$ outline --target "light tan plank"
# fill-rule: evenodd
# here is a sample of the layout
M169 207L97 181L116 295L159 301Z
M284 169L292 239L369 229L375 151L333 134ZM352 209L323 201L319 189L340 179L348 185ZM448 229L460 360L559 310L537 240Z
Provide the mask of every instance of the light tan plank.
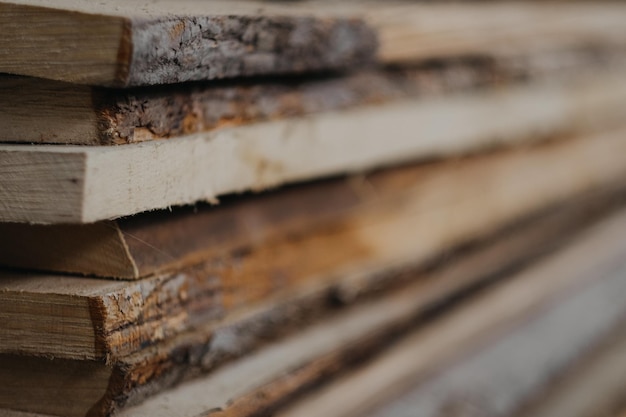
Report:
M573 133L623 118L626 89L619 72L562 83L540 83L488 92L465 93L428 100L410 100L288 120L275 121L192 135L173 141L155 141L120 147L42 146L0 145L0 221L43 223L86 223L129 215L149 210L213 199L224 194L273 187L284 183L349 172L353 172L424 158L454 155L491 147L527 142L558 134Z
M390 169L359 178L330 181L232 201L221 207L178 208L173 212L147 213L130 218L87 225L42 225L8 224L0 225L0 231L5 238L0 243L0 263L16 267L130 279L173 270L224 256L241 249L257 249L273 239L284 239L284 235L308 233L321 226L332 224L363 231L352 240L375 242L378 236L398 236L390 240L397 244L384 243L389 256L423 247L424 254L433 253L432 244L438 248L488 229L499 223L510 221L540 207L583 193L621 183L626 165L622 149L626 144L623 129L613 132L537 145L526 150L505 150L466 158L463 162L455 161ZM403 243L400 239L407 224L413 224L440 241ZM489 202L491 213L483 210L485 201Z

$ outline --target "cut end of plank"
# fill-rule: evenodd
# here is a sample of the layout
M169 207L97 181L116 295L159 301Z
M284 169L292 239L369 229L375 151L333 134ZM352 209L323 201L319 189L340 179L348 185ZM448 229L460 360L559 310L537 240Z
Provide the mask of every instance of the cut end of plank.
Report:
M124 237L119 229L118 225L112 222L101 222L86 226L76 225L59 225L55 227L44 225L30 225L26 227L20 224L12 223L0 223L0 235L12 238L0 240L1 258L11 261L12 266L28 269L37 269L47 271L63 271L82 275L111 276L122 279L136 279L139 275L138 270L130 254ZM36 252L40 256L33 256Z
M265 8L255 3L229 6L221 5L193 6L193 13L182 15L151 10L148 4L121 15L114 4L94 6L73 2L45 6L37 2L0 2L0 51L0 72L32 76L79 83L112 87L128 87L236 77L332 70L361 66L374 61L378 35L364 22L357 17L317 17L312 13L281 13L280 8Z

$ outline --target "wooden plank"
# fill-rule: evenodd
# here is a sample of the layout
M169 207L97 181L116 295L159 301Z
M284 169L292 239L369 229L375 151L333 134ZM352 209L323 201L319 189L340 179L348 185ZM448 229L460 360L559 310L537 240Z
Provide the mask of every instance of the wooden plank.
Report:
M622 325L622 329L616 329L608 340L596 347L593 352L574 362L571 368L555 377L551 384L545 391L539 392L531 399L530 403L514 416L588 417L599 416L620 416L625 404L626 376L626 339ZM626 270L621 273L626 274Z
M254 196L242 196L224 201L218 206L200 204L194 207L178 207L171 210L145 213L121 219L85 225L32 225L16 223L0 223L0 235L5 237L0 243L0 263L8 266L115 278L134 279L179 268L222 256L228 257L234 251L253 250L273 240L289 235L307 233L313 229L333 222L344 223L368 206L376 203L374 195L363 191L358 179L349 178L323 181ZM368 178L377 183L377 193L383 193L389 199L400 192L395 180L405 177L418 182L422 168L388 169ZM380 202L381 207L390 203Z
M522 353L542 355L546 366L555 366L553 359L562 366L567 364L567 356L574 357L607 332L619 325L623 326L626 307L621 301L626 293L626 266L622 255L604 256L624 243L625 219L617 217L609 220L585 239L580 239L562 252L520 273L509 282L473 300L469 304L423 330L414 333L395 345L374 361L305 398L283 412L279 416L360 416L418 382L425 382L409 415L437 416L454 406L455 393L468 395L467 404L473 412L473 404L484 416L507 415L507 408L528 393L528 380L522 377L549 379L549 371L533 364L517 373L521 380L513 383L507 371L516 364L502 359L502 355L520 353L518 349L529 348ZM521 331L555 333L545 339L535 341L539 346L530 348L534 341L525 340L524 346L502 343L486 349L484 345L510 328L525 323L527 327ZM449 361L453 361L452 370L432 379L441 391L429 391L429 375L436 374ZM459 358L474 352L475 356L467 361L458 363ZM464 416L464 408L451 410ZM465 367L470 370L470 376L463 372ZM539 315L539 324L532 321ZM151 405L164 404L155 400ZM380 415L392 415L383 410Z
M201 326L194 331L108 364L67 360L0 355L0 381L12 381L0 395L0 402L6 415L12 415L9 409L39 413L51 413L75 416L109 414L141 416L156 412L170 413L173 408L180 416L210 414L247 415L265 410L286 397L349 365L354 360L367 357L384 346L392 335L414 326L438 305L444 305L457 294L485 280L500 276L512 267L519 266L521 248L530 248L542 238L555 237L553 233L536 233L543 227L536 223L535 238L527 240L516 233L487 247L442 265L442 269L430 272L408 286L378 298L333 314L331 319L302 330L302 317L320 318L320 311L311 315L305 295L281 312L248 312L245 316L233 317L218 325ZM490 332L546 305L604 274L590 276L589 271L602 272L610 262L623 262L625 248L621 236L626 220L623 213L580 235L562 236L572 244L569 249L506 282L454 314L454 318L444 319L444 323L457 322L460 315L471 314L456 329L478 314L483 320L473 321L474 327ZM75 398L75 391L60 384L54 392L31 382L45 373L48 382L66 378L68 366L80 370L83 363L99 372L86 373L82 390L101 389L104 374L109 387L99 392L103 399L94 405L92 397ZM241 356L245 352L245 358L215 370L207 376L193 381L135 407L138 402L147 396L184 379L213 369L223 356ZM302 331L253 352L252 336L265 342L290 319ZM511 303L509 294L527 294ZM616 289L623 290L623 275ZM455 333L447 324L445 334ZM460 341L469 333L461 331ZM522 235L531 228L521 228ZM449 344L461 348L462 343ZM36 365L25 367L26 361Z
M358 240L363 248L377 247L368 254L382 250L376 242L386 245L388 256L405 253L407 248L432 253L455 241L464 239L541 207L581 193L622 185L626 168L623 130L557 141L520 150L504 150L457 160L389 169L363 177L329 181L231 201L220 207L179 208L172 212L148 213L121 220L84 225L48 225L0 224L0 232L7 238L0 240L0 263L8 266L130 279L171 271L199 263L209 263L238 251L261 250L263 245L294 235L312 233L321 226L350 230L345 232L345 241ZM404 236L407 224L431 235L431 242L405 242L398 238ZM393 246L376 236L386 236L396 233ZM374 218L380 226L377 230L367 223ZM483 211L485 201L489 201L491 212ZM420 216L411 216L420 207ZM457 207L463 201L463 211ZM394 222L405 226L391 226Z
M222 253L208 246L185 267L176 268L133 282L3 272L0 282L0 327L7 336L0 341L0 351L23 354L97 358L123 355L181 332L203 321L217 319L253 304L285 296L310 285L337 285L337 280L382 273L392 266L422 265L443 252L485 236L528 215L555 205L567 204L579 196L583 200L569 210L573 215L559 214L564 218L544 228L555 235L580 221L586 210L597 204L601 207L624 188L625 153L616 152L614 141L591 137L586 139L556 142L518 151L505 151L427 167L405 168L373 176L370 182L372 197L364 200L362 208L337 216L334 220L279 237L274 236L255 246L241 246ZM594 159L599 147L617 157L614 162ZM78 240L76 245L97 246L100 242ZM163 231L156 226L155 237Z
M446 4L422 4L359 2L335 2L319 1L280 3L245 1L213 1L209 4L195 0L178 1L174 4L161 0L147 3L117 0L101 3L62 0L52 3L41 0L12 0L2 2L0 45L0 71L89 84L125 86L157 84L258 74L294 72L342 67L357 67L376 53L376 37L380 44L376 58L383 63L402 63L448 56L503 56L513 51L548 50L568 46L624 45L626 6L616 2L587 3L497 2Z
M453 56L486 56L497 57L529 50L549 51L574 45L594 46L605 44L619 47L624 38L622 23L626 9L623 4L602 4L598 2L565 2L499 1L495 2L442 2L438 4L398 2L394 5L370 3L367 7L350 5L344 6L348 11L362 9L364 20L375 29L379 36L379 49L378 60L387 63L404 64L421 60Z
M621 262L616 257L618 250L609 256L605 250L598 250L596 245L615 248L612 242L618 236L614 229L609 232L605 229L587 241L579 241L570 248L534 268L519 274L509 282L488 292L417 333L420 337L419 349L415 350L415 343L411 344L410 362L426 364L433 360L467 349L469 345L502 328L523 319L541 306L546 306L583 283L598 278L600 271L606 271L607 264ZM331 353L326 355L314 354L318 358L306 360L301 357L311 352L311 348L326 341L323 335L316 334L317 343L307 337L299 339L302 345L285 347L286 351L278 352L269 348L237 364L197 381L190 382L160 396L147 400L144 404L129 409L120 415L153 416L165 415L165 404L179 411L181 416L209 415L243 416L261 412L284 400L286 396L296 391L308 382L312 383L309 371L319 375L319 364L329 357L340 355L337 348L329 349ZM353 397L347 395L335 397L329 408L298 408L292 415L338 415L343 406L350 403ZM623 275L618 277L603 275L604 284L623 293L625 280ZM339 335L348 335L343 327L327 335L332 340L344 339ZM400 368L394 367L401 374L407 371L407 363L397 356L393 356ZM367 399L370 392L357 391L352 395L357 395L360 400ZM242 386L247 375L256 375L255 380L250 380ZM580 249L589 256L581 262ZM576 265L569 264L571 259L580 260ZM591 256L591 247L597 248ZM604 235L599 241L594 239ZM520 290L525 296L520 298ZM321 410L325 414L315 414ZM588 263L581 268L583 261Z
M0 103L0 125L5 129L0 141L7 142L95 144L104 145L132 143L156 139L171 138L191 133L321 112L338 110L364 105L378 104L403 98L439 95L444 92L465 90L524 76L519 69L496 69L489 63L460 62L450 64L445 68L433 66L404 71L366 71L344 76L287 79L276 81L221 83L190 83L173 86L136 89L105 89L17 76L0 76L0 86L7 99ZM588 67L598 69L595 53L580 62L580 69ZM559 77L564 76L564 68L559 68Z
M558 78L561 82L574 76L593 75L608 68L626 67L626 55L620 51L595 49L567 49L549 53L512 56L495 60L473 58L452 60L400 69L366 70L340 76L296 77L280 80L263 80L254 82L208 83L189 83L172 86L126 89L106 89L32 78L6 75L0 77L0 86L5 98L0 104L0 125L3 130L0 142L65 143L99 145L124 144L164 138L173 138L187 134L258 122L332 111L417 97L423 99L480 88L501 88L506 84Z
M375 34L360 20L353 18L316 17L311 14L294 13L290 7L279 7L256 2L196 1L173 5L166 2L130 2L118 1L98 3L69 0L53 2L21 0L0 2L0 71L10 73L62 80L77 83L121 87L173 83L186 81L345 68L370 61L375 50Z
M626 346L623 341L615 343L615 333L620 333L625 322L624 308L616 297L624 291L617 291L614 284L594 285L577 295L509 331L503 332L473 351L466 352L462 358L444 366L430 377L426 377L401 395L372 412L363 414L368 417L442 416L446 413L468 416L479 414L484 417L503 416L516 416L530 398L548 396L555 379L567 378L565 390L557 401L559 405L543 407L523 415L532 416L573 417L610 416L600 412L608 409L611 402L615 403L624 392L626 363L624 356ZM587 365L588 370L577 374L569 372L572 366L591 359L593 364ZM613 279L623 280L626 270L623 266L612 274ZM611 348L598 351L597 345L612 343Z
M154 141L118 147L0 145L0 221L43 223L86 223L204 200L215 201L215 197L228 193L263 189L285 183L349 172L355 172L417 159L453 155L501 145L509 145L541 139L554 135L584 131L592 126L622 119L626 89L620 71L562 83L543 82L493 91L451 95L429 100L414 99L288 120L280 120L191 135L174 141ZM616 147L624 145L617 140Z

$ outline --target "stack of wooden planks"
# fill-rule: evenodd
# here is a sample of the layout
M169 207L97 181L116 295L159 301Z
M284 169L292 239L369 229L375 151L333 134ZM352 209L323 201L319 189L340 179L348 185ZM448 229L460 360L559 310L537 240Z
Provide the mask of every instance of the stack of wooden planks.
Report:
M626 410L626 334L626 84L626 4L607 2L468 1L464 2L276 1L0 0L0 415L13 416L391 416L618 416Z

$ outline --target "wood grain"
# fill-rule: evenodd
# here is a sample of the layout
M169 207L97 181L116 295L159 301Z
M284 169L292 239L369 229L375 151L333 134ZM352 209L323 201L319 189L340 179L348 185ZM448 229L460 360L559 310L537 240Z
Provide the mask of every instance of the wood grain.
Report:
M394 69L364 70L348 74L263 80L242 80L218 83L188 83L169 86L123 89L107 89L39 79L6 75L0 77L0 86L5 98L0 104L0 126L4 130L0 141L19 143L64 143L98 145L125 144L157 139L174 138L197 132L220 129L259 122L385 103L400 99L418 98L425 100L448 93L456 93L484 88L498 88L516 83L554 79L564 81L573 77L587 75L595 76L598 71L626 67L626 55L621 50L586 47L539 53L513 55L495 60L476 57L463 59L459 58Z
M40 223L88 223L176 205L189 204L202 200L215 201L216 196L250 190L259 190L290 182L363 170L420 159L456 155L492 147L529 142L560 134L582 132L598 125L608 125L623 118L626 90L621 71L561 83L545 82L490 91L445 96L431 100L402 100L385 104L285 120L280 120L192 135L173 141L154 141L119 147L0 145L0 221Z
M71 0L52 2L14 0L0 2L0 71L10 73L62 80L75 83L122 87L160 84L231 77L336 69L362 64L371 60L376 46L375 34L360 20L353 18L316 17L308 13L297 14L283 8L252 2L187 2L187 7L178 4L167 6L166 2L131 2L117 1L104 3L82 2Z
M496 304L511 315L490 314L489 323L516 318L517 314L553 301L556 296L565 294L591 279L584 268L572 275L579 265L573 265L560 274L563 257L581 260L580 251L587 253L590 268L623 257L623 245L615 244L624 221L623 215L582 236L569 226L559 232L549 226L553 222L559 223L565 216L554 215L547 221L534 223L442 264L440 268L424 274L413 268L406 270L413 283L374 300L357 304L342 311L328 310L328 302L319 304L329 294L318 287L307 290L287 304L268 303L256 310L233 316L221 323L200 326L193 331L105 364L88 361L35 358L25 359L36 366L21 366L21 373L0 372L0 380L11 378L10 390L0 396L1 406L24 411L70 415L101 415L110 413L139 416L154 413L156 409L169 414L165 402L176 408L177 414L193 416L206 413L245 415L264 410L300 390L379 350L395 335L412 327L426 316L432 316L433 306L447 305L455 296L482 282L503 276L538 255L549 253L548 247L557 242L572 242L573 248L548 263L558 265L548 272L557 275L543 296L538 293L538 281L545 281L545 268L535 277L534 269L515 278L512 283L470 304L470 308L458 312L455 317L465 312L486 309L483 298L501 300ZM108 384L107 392L95 406L88 396L73 401L69 408L66 399L75 397L75 391L60 384L53 396L45 388L33 390L29 382L45 373L48 381L59 381L66 376L68 368L89 370L83 390L97 390L105 379ZM141 405L133 406L156 392L208 371L213 372ZM527 288L526 280L535 291L527 291L528 296L515 303L495 295ZM283 333L287 327L299 332L258 349L259 345ZM15 367L21 365L23 356L0 355L0 361ZM380 282L364 276L361 282L370 286L370 292L380 288ZM244 356L240 361L215 369L227 357ZM589 246L597 248L600 242L610 250L587 251ZM303 324L320 319L318 324L303 329ZM26 401L36 395L46 401ZM329 312L333 320L323 320Z
M411 222L437 236L455 236L470 227L469 235L491 227L491 222L509 221L539 207L574 195L621 184L624 167L624 153L618 151L625 142L621 131L608 134L563 140L522 150L503 150L486 155L467 157L462 161L446 161L425 165L420 164L385 170L365 176L319 182L256 196L234 199L218 207L178 208L173 211L147 213L113 222L103 222L86 225L46 225L0 224L0 232L7 238L0 241L0 263L15 267L129 279L134 279L157 273L163 273L229 256L234 252L256 250L271 241L299 234L313 233L317 227L336 225L373 231L363 240L376 242L376 233L368 221L384 219ZM489 199L493 213L485 213L482 209L483 199ZM397 244L387 253L403 253L402 243L396 238ZM412 207L422 207L421 217L411 218ZM392 229L381 236L393 233L404 236L402 228ZM457 206L462 200L465 204L462 212ZM458 219L449 224L446 218Z
M612 289L624 294L625 276L608 274L616 264L623 264L623 248L618 230L624 230L624 218L610 220L599 229L583 238L575 240L570 247L534 267L522 272L457 309L453 309L429 326L419 330L392 349L383 358L386 370L369 379L370 367L352 378L362 390L350 391L338 390L328 391L333 398L323 408L313 403L304 403L287 415L321 415L338 416L347 407L354 406L363 411L377 396L370 383L378 389L391 387L384 384L433 366L438 360L465 352L481 340L525 319L541 309L555 304L573 292L584 292L585 284L601 278L605 290ZM159 416L165 404L178 410L182 416L210 415L223 416L244 416L267 412L284 401L285 397L322 378L336 366L332 358L346 358L345 347L328 346L313 353L320 345L330 342L344 343L359 326L356 322L344 327L345 322L339 318L332 323L338 326L332 333L317 333L318 327L306 331L295 339L287 339L284 345L271 346L242 361L197 381L192 381L162 395L148 400L143 404L129 409L120 415L147 416ZM374 317L361 313L361 319L375 322ZM615 314L608 313L607 321L615 320ZM414 296L410 291L404 291L407 297ZM381 309L374 316L385 315ZM379 362L374 362L375 369L380 369ZM583 261L580 256L581 252L587 254ZM305 359L311 351L313 358ZM598 270L606 273L598 276ZM248 375L256 375L253 381ZM272 395L276 389L279 395Z
M335 285L338 278L381 272L394 265L423 264L441 253L485 236L504 226L550 206L566 204L581 195L581 207L592 207L624 189L624 153L616 152L615 141L590 136L584 139L556 142L518 151L507 151L424 167L408 167L374 175L367 182L371 196L355 207L333 218L282 236L267 235L262 244L248 243L221 253L210 246L197 248L196 262L133 282L3 272L0 287L0 316L3 328L10 336L0 342L4 352L99 358L126 354L148 344L168 338L204 320L213 320L255 303L289 294L308 285ZM98 246L97 239L90 244L77 240L78 245ZM583 199L594 193L597 197L587 202ZM604 153L615 155L614 160L604 158ZM571 226L570 219L565 215L564 223ZM176 245L176 235L169 243ZM157 237L162 232L156 225Z
M324 1L293 2L213 1L209 4L196 0L177 1L174 5L163 0L148 2L119 0L99 3L64 0L52 3L41 0L12 0L2 2L0 71L81 83L113 86L132 86L229 77L354 67L375 59L384 63L402 63L452 56L503 56L515 51L550 50L577 45L608 45L619 48L624 46L626 6L615 2L492 2L451 4L386 2L382 5L371 2L354 1L341 3Z
M137 89L105 89L32 78L5 75L0 77L0 86L7 99L0 103L0 125L5 130L0 140L4 142L61 143L104 145L133 143L155 139L172 138L191 133L310 114L351 108L361 105L378 104L403 98L438 95L446 91L461 91L502 82L507 78L520 78L524 76L519 69L511 70L505 79L505 70L496 70L487 62L459 62L450 64L445 68L431 66L407 71L365 71L342 76L305 77L247 82L240 80L229 83L188 83L180 85ZM592 59L596 63L598 53L594 53ZM564 76L562 67L558 76Z
M616 216L554 256L529 268L493 290L473 299L470 303L422 330L416 332L391 348L381 357L332 384L326 386L279 415L304 417L324 415L337 417L362 415L373 407L419 382L426 382L422 389L427 390L428 376L440 371L441 367L450 362L461 368L469 362L459 362L459 357L470 355L469 366L479 367L481 361L496 361L511 350L496 345L490 349L501 350L498 355L488 356L484 346L490 339L501 336L508 328L523 325L534 327L533 318L538 316L546 320L540 326L544 332L556 331L552 325L561 323L569 329L562 337L572 338L568 341L579 346L569 346L563 350L546 345L524 352L530 355L534 352L544 355L550 351L565 366L568 360L561 355L577 355L593 342L618 325L623 325L626 308L623 303L615 302L626 294L625 264L623 259L624 241L622 236L626 227L626 217ZM508 388L523 397L525 386L511 383L481 392L481 378L485 375L480 373L466 380L466 394L471 396L468 401L474 400L482 415L503 415L507 403L500 393ZM450 410L439 408L429 411L429 402L436 402L440 399L454 401L453 392L454 384L461 384L459 377L467 378L460 372L455 376L444 373L434 379L437 384L441 378L442 392L423 397L409 415L437 415ZM494 376L514 364L505 362L484 369ZM462 415L468 415L461 409L455 411ZM569 344L555 337L557 343ZM519 344L511 349L522 348Z

